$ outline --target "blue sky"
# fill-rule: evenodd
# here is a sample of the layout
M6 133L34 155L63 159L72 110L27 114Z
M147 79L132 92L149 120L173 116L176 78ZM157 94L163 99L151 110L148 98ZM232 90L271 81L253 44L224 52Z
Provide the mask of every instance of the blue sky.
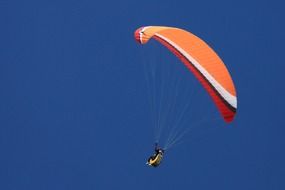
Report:
M134 1L93 1L89 0L73 1L6 1L0 2L0 35L0 103L0 190L35 189L126 189L186 189L253 190L284 189L285 168L284 137L284 100L285 92L283 72L285 68L283 62L285 25L284 4L280 1L209 1L167 1L155 2L147 0L142 2ZM153 151L152 128L150 121L141 52L148 48L139 46L133 39L133 30L146 25L159 25L174 26L186 29L206 40L220 55L229 69L235 82L238 94L238 111L236 119L230 126L226 126L220 119L212 124L221 126L215 130L205 133L200 141L188 141L172 149L166 153L163 164L157 169L147 167L144 162ZM156 56L156 51L149 53L150 58ZM196 138L195 133L187 138Z

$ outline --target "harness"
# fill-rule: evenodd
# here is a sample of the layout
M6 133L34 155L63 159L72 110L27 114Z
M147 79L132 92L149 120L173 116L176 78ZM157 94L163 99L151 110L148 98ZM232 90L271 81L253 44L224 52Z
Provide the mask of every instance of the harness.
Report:
M149 158L148 163L150 165L156 167L160 164L163 157L163 153L161 152L158 153Z

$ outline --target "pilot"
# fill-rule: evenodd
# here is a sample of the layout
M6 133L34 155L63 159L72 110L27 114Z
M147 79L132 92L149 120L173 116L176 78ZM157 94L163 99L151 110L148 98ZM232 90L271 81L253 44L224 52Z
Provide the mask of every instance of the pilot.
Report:
M149 158L146 164L150 166L157 167L159 166L161 162L163 157L164 151L163 149L158 147L158 143L155 143L155 153L151 156Z

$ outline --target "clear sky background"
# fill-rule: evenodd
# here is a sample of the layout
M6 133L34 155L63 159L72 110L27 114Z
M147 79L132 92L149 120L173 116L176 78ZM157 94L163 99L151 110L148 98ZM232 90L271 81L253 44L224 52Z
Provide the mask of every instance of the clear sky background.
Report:
M0 4L0 179L0 190L38 190L87 189L102 190L106 189L139 190L165 189L226 190L285 190L284 113L285 100L284 71L285 14L283 1L264 1L266 0L215 1L209 0L193 1L187 0L139 1L49 0L45 1L31 0L22 1L2 0ZM214 123L221 127L202 136L203 141L185 142L166 153L163 164L158 169L150 168L145 165L146 158L153 152L152 128L150 121L142 62L141 50L145 48L137 44L133 38L134 29L146 25L162 25L179 27L190 31L207 41L221 56L232 74L238 93L238 112L233 125L226 127L221 119Z

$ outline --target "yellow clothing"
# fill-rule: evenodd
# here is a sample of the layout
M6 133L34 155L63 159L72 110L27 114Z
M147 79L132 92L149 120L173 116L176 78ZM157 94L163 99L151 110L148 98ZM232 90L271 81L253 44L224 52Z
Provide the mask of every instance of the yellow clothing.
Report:
M160 153L154 155L149 158L147 164L151 166L155 167L159 166L163 157L163 155L160 151Z

